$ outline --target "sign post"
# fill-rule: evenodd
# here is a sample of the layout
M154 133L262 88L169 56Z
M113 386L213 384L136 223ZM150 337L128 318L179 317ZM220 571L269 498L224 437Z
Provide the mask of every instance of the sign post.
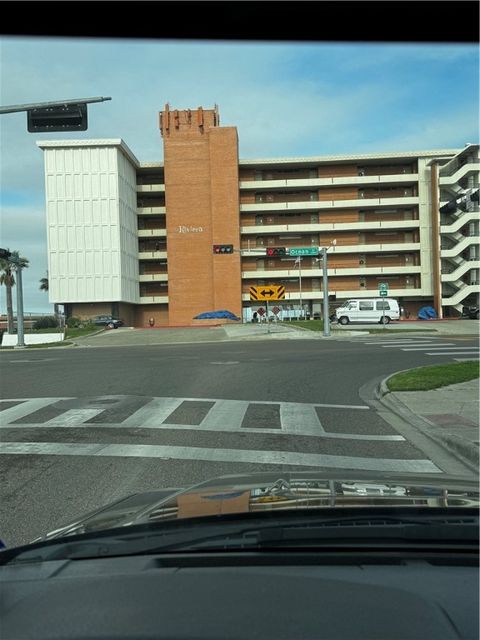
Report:
M387 297L388 295L388 283L379 283L379 293L380 297ZM382 322L384 330L386 328L385 319L385 305L383 305L382 314Z

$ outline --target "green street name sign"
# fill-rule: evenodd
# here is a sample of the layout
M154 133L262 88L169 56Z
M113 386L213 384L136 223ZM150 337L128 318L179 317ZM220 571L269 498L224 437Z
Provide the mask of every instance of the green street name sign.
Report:
M290 248L289 251L289 255L293 257L304 256L316 256L320 253L318 247L313 247L309 248L305 247L300 247L302 248Z
M379 286L379 295L382 297L386 297L388 294L388 283L379 283L378 288Z

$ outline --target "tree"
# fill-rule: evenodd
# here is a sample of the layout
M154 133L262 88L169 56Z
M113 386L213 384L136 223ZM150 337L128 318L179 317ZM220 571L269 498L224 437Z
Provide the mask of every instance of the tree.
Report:
M47 272L47 277L41 278L40 281L40 290L47 292L48 292L49 288L49 285L48 274Z
M49 291L49 285L48 270L47 273L47 277L44 277L40 279L40 290L47 292ZM58 310L58 303L54 303L54 315L57 316L59 315Z
M6 299L7 321L7 330L9 334L14 334L14 318L13 313L12 290L15 283L14 273L17 267L11 262L16 262L22 268L28 268L29 264L29 260L20 256L18 251L12 251L11 256L9 260L1 259L0 264L1 271L0 274L0 285L4 285L6 288Z

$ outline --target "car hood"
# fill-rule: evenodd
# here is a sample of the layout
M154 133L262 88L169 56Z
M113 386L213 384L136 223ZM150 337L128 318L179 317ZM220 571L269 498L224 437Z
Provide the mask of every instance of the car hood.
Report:
M155 523L178 519L217 517L228 514L241 514L277 510L316 510L357 506L371 510L380 507L428 507L432 508L479 507L479 488L477 480L441 475L426 475L416 476L411 474L381 475L355 473L327 474L314 472L262 473L222 476L185 488L170 488L133 494L111 503L35 540L37 541L138 524Z

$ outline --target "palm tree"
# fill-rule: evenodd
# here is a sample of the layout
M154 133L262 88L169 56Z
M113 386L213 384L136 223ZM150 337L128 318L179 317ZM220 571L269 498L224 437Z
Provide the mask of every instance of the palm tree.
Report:
M13 313L12 288L15 284L14 272L17 268L17 264L22 268L28 268L29 264L29 260L20 256L18 251L12 251L9 260L0 259L0 266L1 270L0 277L0 285L5 285L6 289L7 330L9 334L14 333L14 320ZM16 263L15 265L11 263Z
M40 285L39 289L43 291L48 292L49 290L49 285L48 270L47 272L47 276L40 279ZM54 303L54 314L57 319L58 316L58 303Z
M43 291L48 292L49 288L48 271L47 273L47 277L42 278L40 279L40 283L41 283L39 288Z

